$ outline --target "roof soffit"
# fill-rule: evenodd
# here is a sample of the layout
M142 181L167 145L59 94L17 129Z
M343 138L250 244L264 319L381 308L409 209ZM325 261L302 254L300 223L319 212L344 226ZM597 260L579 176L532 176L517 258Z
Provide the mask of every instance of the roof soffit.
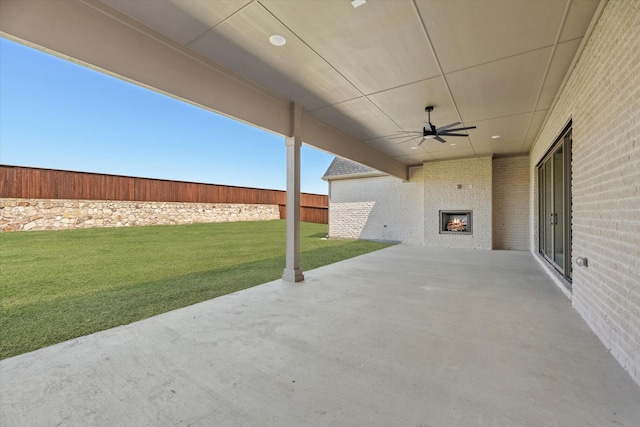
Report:
M496 0L447 2L430 0L401 1L370 1L356 9L348 1L224 0L213 2L206 0L152 2L148 0L102 0L107 4L214 62L282 98L299 103L306 111L343 134L361 141L374 151L384 153L406 165L440 158L485 155L488 149L500 154L520 154L536 135L543 116L552 103L599 4L599 0L515 1ZM449 138L446 145L427 140L416 150L408 151L417 141L402 144L392 137L403 131L420 131L426 119L424 106L435 105L431 123L440 126L456 121L487 127L481 131L472 129L467 138ZM269 35L278 33L288 38L285 46L277 49L268 43ZM500 133L500 128L507 129L507 136L496 141L490 137Z

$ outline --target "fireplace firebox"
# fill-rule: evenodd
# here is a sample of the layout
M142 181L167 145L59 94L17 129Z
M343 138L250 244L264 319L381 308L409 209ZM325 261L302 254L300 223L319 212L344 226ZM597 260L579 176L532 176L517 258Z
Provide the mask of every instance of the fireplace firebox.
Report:
M472 211L448 211L440 210L440 234L472 234Z

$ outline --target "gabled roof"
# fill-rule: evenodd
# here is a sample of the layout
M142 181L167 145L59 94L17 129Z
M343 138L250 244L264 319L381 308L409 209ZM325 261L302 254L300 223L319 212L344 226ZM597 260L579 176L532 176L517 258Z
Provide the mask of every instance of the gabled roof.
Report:
M324 180L331 180L357 178L368 176L383 176L388 174L380 171L356 162L339 157L335 157L322 178Z

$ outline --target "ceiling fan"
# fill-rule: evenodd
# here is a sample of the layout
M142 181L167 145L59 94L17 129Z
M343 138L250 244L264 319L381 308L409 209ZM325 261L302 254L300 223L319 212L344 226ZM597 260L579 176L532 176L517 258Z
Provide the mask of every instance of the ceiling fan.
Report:
M439 128L432 124L430 118L430 114L434 108L433 106L428 106L424 109L428 114L428 120L421 131L413 131L409 132L405 131L401 131L404 135L398 137L409 137L408 141L402 141L401 143L416 139L422 133L422 138L418 144L419 147L426 139L434 139L442 143L447 142L441 137L445 136L468 137L468 134L456 133L457 132L476 128L476 126L461 127L455 128L462 123L457 122L446 125ZM417 134L413 136L407 134L412 134Z

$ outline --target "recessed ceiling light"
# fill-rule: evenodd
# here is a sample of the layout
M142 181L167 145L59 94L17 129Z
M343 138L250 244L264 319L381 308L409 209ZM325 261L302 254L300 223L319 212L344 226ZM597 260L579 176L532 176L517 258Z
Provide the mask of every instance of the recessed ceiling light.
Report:
M284 36L280 35L273 35L271 36L270 36L269 40L272 45L280 47L286 44L286 39Z
M418 146L413 146L412 145L411 150L417 150L418 148Z
M502 136L498 135L494 135L490 137L493 139L498 139Z
M366 0L352 0L351 3L354 8L361 6L366 3Z
M451 143L450 146L455 146L456 144L455 143Z

